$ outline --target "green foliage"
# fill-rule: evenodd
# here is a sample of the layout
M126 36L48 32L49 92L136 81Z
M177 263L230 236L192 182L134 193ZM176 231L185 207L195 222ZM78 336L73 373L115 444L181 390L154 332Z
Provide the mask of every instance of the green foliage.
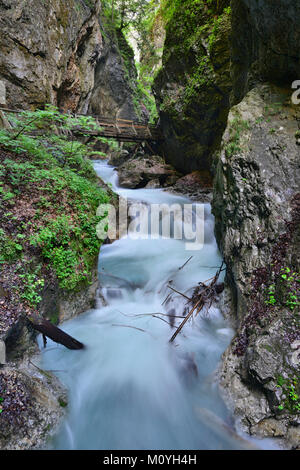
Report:
M300 411L300 398L299 393L300 386L298 378L296 377L285 379L281 376L279 376L277 382L277 387L282 389L283 394L283 398L281 404L277 407L280 411L284 410L292 414L298 414Z
M27 301L30 306L35 307L39 304L42 299L41 294L40 296L41 289L44 285L45 282L43 278L38 277L37 272L31 273L26 273L18 275L23 281L23 291L20 295L21 298Z
M120 55L122 56L124 67L124 75L131 89L135 111L139 119L144 118L146 110L150 117L150 122L154 123L158 116L155 100L151 88L153 81L153 65L159 61L162 53L155 50L150 40L151 30L156 13L159 8L159 0L104 0L103 5L103 10L106 21L105 26L111 33L115 35L115 42L118 46ZM132 37L134 37L142 58L142 64L138 63L134 64L134 57L132 49L129 45ZM132 73L136 66L138 73Z
M147 0L102 0L103 11L105 16L110 20L116 29L124 30L130 26L132 26L136 29L140 29L142 20L149 9L153 4L158 5L158 0L151 0L150 2Z
M68 404L63 398L59 397L58 400L59 405L64 408L68 406Z
M21 256L22 252L23 249L21 244L14 240L8 235L7 235L3 229L0 229L0 263L13 261L17 259Z
M295 311L300 304L299 299L299 290L300 276L298 272L293 271L288 267L282 267L279 275L275 278L273 283L267 288L266 293L266 297L265 303L269 305L287 307L291 311Z
M222 36L222 30L227 31L230 12L229 0L220 1L212 0L163 0L161 9L163 18L166 25L166 39L163 57L163 64L168 65L168 69L176 68L177 81L183 85L164 94L161 109L166 111L176 118L185 115L189 115L190 105L201 98L201 92L205 90L207 100L207 88L214 88L216 79L212 52L217 39ZM164 67L155 80L159 87L160 80L167 81L160 75L164 73ZM208 43L208 48L202 46Z
M202 86L207 86L213 83L213 74L214 72L208 56L203 56L199 61L192 74L189 79L185 88L183 100L187 107L192 100L197 96Z
M277 301L276 302L275 293L275 284L272 284L268 287L267 292L267 297L266 304L273 305L275 305Z
M72 290L79 284L90 280L90 276L89 269L94 262L99 250L101 241L97 238L95 227L102 218L94 216L88 217L85 213L81 212L78 215L78 223L74 224L68 216L62 215L55 219L46 221L37 233L32 236L30 241L33 246L40 248L43 257L49 260L54 269L61 288Z
M92 270L95 264L101 243L96 234L96 227L101 218L95 215L99 204L109 202L109 196L98 184L98 179L87 156L94 150L79 140L74 140L71 130L75 128L84 135L86 131L95 129L97 125L92 118L84 116L75 117L61 114L53 106L47 106L45 110L39 110L35 112L28 111L8 117L14 127L12 131L0 131L0 148L12 152L2 162L0 169L0 208L3 212L4 222L8 227L11 223L13 214L7 211L8 206L15 208L27 197L31 202L31 219L23 229L30 234L30 239L20 232L12 231L10 235L4 228L0 230L0 247L1 263L12 262L23 256L34 247L36 253L40 253L41 261L54 272L61 288L75 290L81 283L90 283ZM35 306L40 302L40 290L42 286L42 279L38 273L29 271L20 275L24 288L19 296L30 305Z
M223 14L213 19L213 25L212 30L209 37L209 49L210 53L212 52L214 44L218 36L218 33L222 25L227 19L231 14L231 8L230 6L226 8L224 8Z
M151 87L153 83L153 79L150 75L146 75L146 67L139 66L139 75L137 79L137 85L134 91L134 97L133 97L136 110L139 118L141 117L142 107L144 106L148 112L149 116L149 120L150 124L154 124L158 118L158 114L155 99L152 93Z
M249 129L249 123L246 121L244 121L239 118L235 118L232 122L230 128L230 137L225 149L226 155L228 157L232 156L242 151L242 149L240 144L241 134L246 131L245 130Z
M296 307L300 307L299 296L299 290L300 276L298 272L293 272L289 267L281 268L281 274L280 278L281 284L280 289L283 294L283 301L288 308L292 311L294 311Z

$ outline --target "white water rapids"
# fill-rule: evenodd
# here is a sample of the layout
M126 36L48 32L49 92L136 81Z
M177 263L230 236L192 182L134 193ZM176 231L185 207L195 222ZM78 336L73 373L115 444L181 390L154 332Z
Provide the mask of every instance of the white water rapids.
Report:
M168 342L175 330L167 323L171 321L167 314L182 315L187 300L173 292L171 302L163 302L171 291L167 286L168 282L178 291L191 293L193 288L200 282L211 278L222 263L213 233L214 221L210 211L210 206L205 204L205 244L203 249L198 251L187 251L183 240L167 239L132 240L124 237L110 245L103 245L99 257L99 276L102 294L108 305L103 307L99 298L97 308L63 324L61 328L86 345L86 350L72 351L49 341L42 358L42 368L59 371L55 373L69 389L69 403L67 415L58 433L50 444L51 449L135 449L159 450L166 449L242 449L244 444L229 433L227 428L220 425L221 419L228 427L232 424L230 415L220 397L214 374L222 354L232 338L233 332L227 325L219 310L215 306L188 322L172 344ZM98 161L94 163L96 171L103 180L112 184L114 190L124 197L149 203L186 203L188 199L157 189L126 190L118 187L116 173L107 163ZM179 325L183 318L175 318L175 326ZM180 269L192 255L190 261Z

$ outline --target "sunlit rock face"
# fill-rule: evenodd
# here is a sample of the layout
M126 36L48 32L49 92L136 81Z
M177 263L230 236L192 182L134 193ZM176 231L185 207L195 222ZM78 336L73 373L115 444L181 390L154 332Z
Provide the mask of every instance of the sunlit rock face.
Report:
M20 1L14 0L0 2L0 26L1 30L0 43L1 54L0 61L0 79L6 87L6 102L9 107L24 108L50 103L54 104L65 110L67 109L83 111L86 107L94 84L94 68L102 48L102 38L98 18L100 7L100 1L89 2L90 8L85 2L77 0L52 0L45 2L41 0Z
M39 0L32 0L28 2L13 1L0 3L1 18L1 48L2 52L0 67L0 74L6 83L7 91L7 104L16 107L26 107L50 102L64 108L68 108L73 110L83 108L86 100L93 86L93 72L95 55L100 53L101 43L101 36L97 16L100 6L99 1L95 2L93 9L87 7L84 2L53 0L46 2Z

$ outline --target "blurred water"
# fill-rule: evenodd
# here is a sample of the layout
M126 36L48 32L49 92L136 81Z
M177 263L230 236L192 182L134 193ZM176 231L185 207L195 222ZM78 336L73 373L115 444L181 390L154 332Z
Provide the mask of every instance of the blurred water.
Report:
M218 418L231 426L231 418L219 395L213 375L221 356L233 334L216 307L212 307L188 323L172 345L168 342L175 330L169 323L174 321L177 327L183 318L169 318L167 314L182 316L186 308L186 299L174 293L168 302L163 302L171 291L167 286L168 282L178 291L191 293L191 288L213 276L220 265L221 260L213 234L213 220L209 205L205 205L205 245L201 251L186 251L184 241L171 239L143 240L120 239L111 245L102 246L99 261L99 275L102 293L108 305L103 308L99 298L98 307L62 325L63 329L87 346L84 351L71 351L48 341L48 346L43 355L43 368L61 370L57 375L69 387L69 402L68 415L59 432L51 444L54 449L235 449L243 448L241 442L230 435L218 422ZM149 203L185 203L187 199L156 189L125 190L118 187L115 172L104 162L95 162L95 169L102 178L112 184L114 190L124 197ZM179 269L191 257L190 261L183 268Z

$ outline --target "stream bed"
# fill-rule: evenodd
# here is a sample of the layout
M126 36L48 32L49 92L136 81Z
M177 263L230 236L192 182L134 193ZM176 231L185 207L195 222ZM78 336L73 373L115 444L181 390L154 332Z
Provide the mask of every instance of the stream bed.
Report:
M58 377L69 388L69 399L67 416L58 433L50 444L50 449L108 449L112 450L139 449L155 450L170 449L244 449L246 444L226 430L232 425L232 419L218 392L218 388L214 373L222 355L234 333L228 326L217 307L213 305L186 324L172 344L168 341L182 320L181 316L186 306L186 299L170 290L169 285L180 292L191 293L194 287L212 277L222 262L214 236L214 223L209 204L204 204L204 247L200 250L187 250L184 240L159 237L135 239L124 237L111 244L103 245L99 257L100 295L97 299L97 307L62 325L62 329L86 345L84 350L72 351L49 341L46 349L42 349L42 365L44 369L55 370ZM113 190L123 197L149 204L184 204L190 201L186 198L158 189L143 189L131 190L118 187L116 172L104 161L96 161L93 166L101 178L112 185ZM269 447L261 442L260 448ZM102 296L108 305L103 306ZM175 317L166 316L171 312Z

